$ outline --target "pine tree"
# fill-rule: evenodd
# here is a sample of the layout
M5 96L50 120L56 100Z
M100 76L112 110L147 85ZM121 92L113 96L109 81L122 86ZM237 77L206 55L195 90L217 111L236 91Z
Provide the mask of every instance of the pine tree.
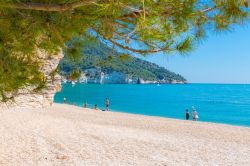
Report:
M39 65L36 50L43 49L52 54L56 53L62 48L68 54L77 55L83 43L79 42L74 42L70 45L65 43L82 37L87 38L97 38L111 47L129 54L146 54L162 52L167 54L173 52L186 53L192 50L193 47L203 39L208 31L214 31L218 32L229 30L238 24L242 24L247 20L249 13L247 0L210 0L206 1L194 0L0 0L0 97L1 101L5 101L13 97L17 90L28 85L36 85L38 89L44 86L45 82L42 75L39 71ZM6 94L14 94L7 98Z

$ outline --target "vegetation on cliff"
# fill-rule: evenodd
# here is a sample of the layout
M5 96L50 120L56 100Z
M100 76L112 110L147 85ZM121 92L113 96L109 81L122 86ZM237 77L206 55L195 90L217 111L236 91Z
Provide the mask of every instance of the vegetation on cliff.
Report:
M145 80L154 81L159 81L164 80L169 83L175 80L179 82L186 82L186 79L181 76L170 71L153 63L148 62L128 55L119 53L106 46L105 44L98 42L86 42L83 47L79 57L75 60L70 57L66 55L60 63L59 67L61 74L66 76L69 78L73 77L75 79L77 71L83 71L87 69L99 69L103 72L107 74L111 73L114 71L119 72Z

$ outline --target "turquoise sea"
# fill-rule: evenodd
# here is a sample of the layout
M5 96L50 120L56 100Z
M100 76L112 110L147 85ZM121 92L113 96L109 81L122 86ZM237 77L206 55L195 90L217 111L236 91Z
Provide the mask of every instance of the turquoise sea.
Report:
M61 92L56 94L55 98L55 102L59 103L63 103L63 98L66 97L69 104L75 101L76 105L82 106L85 101L89 104L87 105L92 108L95 103L99 107L97 108L104 109L105 105L105 98L108 97L110 101L110 107L111 111L124 112L130 113L164 117L180 119L185 119L185 109L189 109L190 113L194 105L199 115L199 121L222 123L234 125L246 126L250 127L250 85L230 84L195 84L173 85L138 85L116 84L77 84L73 87L70 83L64 84Z

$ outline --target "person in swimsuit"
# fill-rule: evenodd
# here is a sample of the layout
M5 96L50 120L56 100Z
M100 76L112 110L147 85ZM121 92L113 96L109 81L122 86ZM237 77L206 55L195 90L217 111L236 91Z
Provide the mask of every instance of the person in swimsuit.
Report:
M195 121L198 121L198 114L196 110L194 112L195 117Z
M65 96L64 98L64 104L68 103L67 102L67 100Z
M109 101L107 97L106 100L106 111L109 111Z
M97 104L94 105L94 110L97 110Z
M84 108L87 108L87 102L84 103Z
M194 106L193 109L193 120L196 121L198 120L198 114Z
M188 109L186 109L186 120L189 120L189 116L190 117Z

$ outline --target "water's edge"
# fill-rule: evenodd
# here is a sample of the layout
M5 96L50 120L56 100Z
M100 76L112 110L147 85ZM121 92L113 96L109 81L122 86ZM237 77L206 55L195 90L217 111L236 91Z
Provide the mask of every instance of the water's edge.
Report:
M160 116L150 115L134 113L125 112L125 111L114 110L110 109L109 112L122 114L130 116L128 115L134 115L138 116L149 117L165 119L170 120L183 121L187 121L187 120L178 118L172 118L165 116ZM201 121L193 121L192 119L188 120L190 121L194 123L199 123L215 125L219 125L233 127L241 127L245 128L250 129L250 126L240 125L236 125L224 123L217 122ZM96 111L99 111L100 113L107 112L100 109ZM80 109L83 109L83 107L75 105ZM62 103L55 103L58 104L64 104ZM86 108L89 109L93 109L91 108Z
M93 104L97 104L98 108L105 109L105 100L107 96L110 101L110 109L115 112L119 112L143 115L185 120L185 110L189 109L190 114L192 114L192 105L196 108L200 117L199 121L233 125L236 126L243 126L250 127L250 85L230 84L195 84L173 85L163 85L159 86L153 85L131 85L117 84L113 85L107 84L102 85L92 84L76 84L73 88L71 84L63 84L62 92L57 93L55 97L55 103L63 103L63 98L66 97L69 104L75 103L77 105L82 107L84 102L87 102L89 108L93 108Z

